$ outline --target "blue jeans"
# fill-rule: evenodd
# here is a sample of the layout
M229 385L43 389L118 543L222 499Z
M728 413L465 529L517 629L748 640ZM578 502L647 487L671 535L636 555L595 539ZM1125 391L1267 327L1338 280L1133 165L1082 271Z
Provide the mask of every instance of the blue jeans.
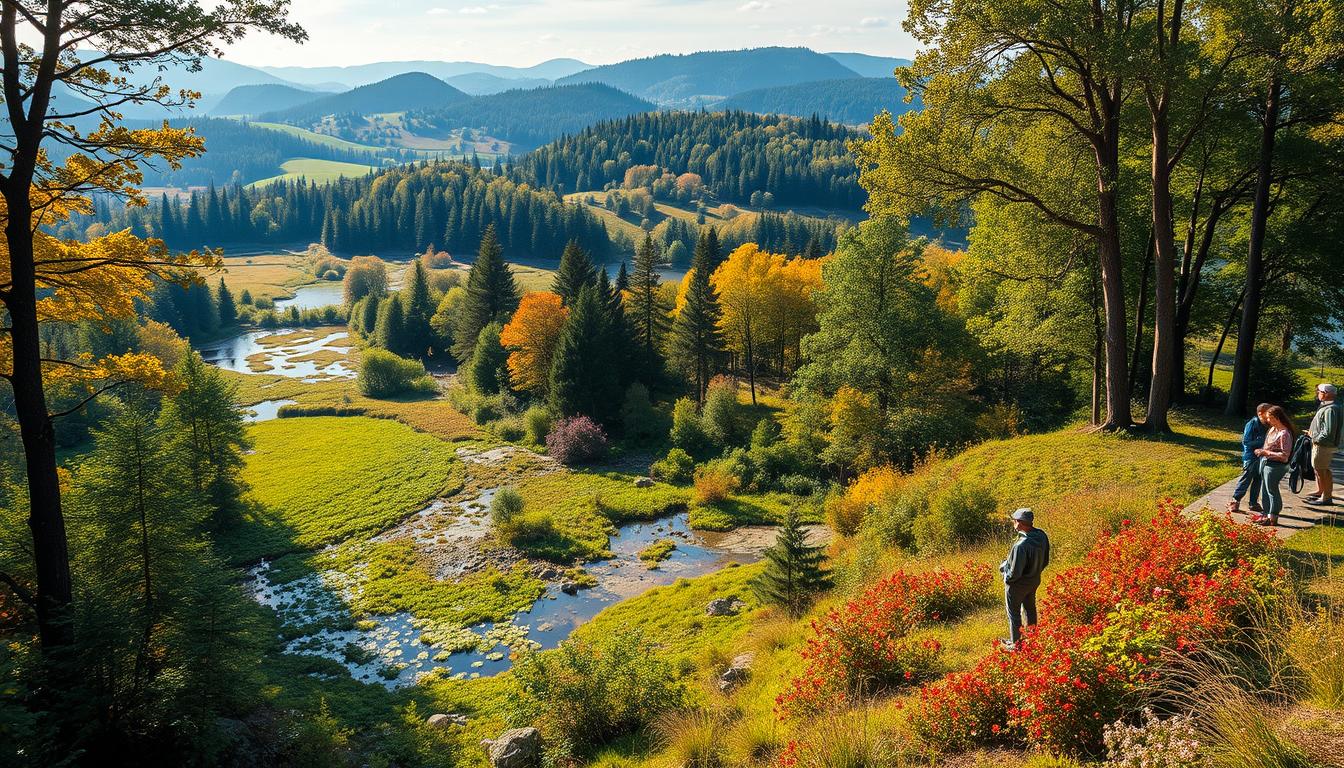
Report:
M1034 583L1005 585L1005 602L1008 615L1010 634L1010 640L1015 644L1019 642L1021 637L1021 630L1023 626L1034 626L1037 622L1037 612L1035 598L1039 582ZM1025 622L1022 620L1025 613Z
M1283 506L1280 483L1289 470L1287 462L1280 462L1263 460L1261 471L1261 494L1264 513L1269 517L1270 521L1276 523Z
M1263 462L1260 457L1254 457L1243 463L1243 468L1233 492L1233 499L1239 502L1248 495L1252 503L1259 503L1262 467Z

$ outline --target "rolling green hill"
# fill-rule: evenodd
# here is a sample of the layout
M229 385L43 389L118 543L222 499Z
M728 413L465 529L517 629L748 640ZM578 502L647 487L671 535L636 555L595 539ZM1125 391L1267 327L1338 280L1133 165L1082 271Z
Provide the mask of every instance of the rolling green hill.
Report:
M327 115L365 115L440 107L469 99L467 94L430 75L413 72L391 77L381 81L286 109L266 113L261 116L266 121L308 126Z
M751 90L730 97L717 106L724 109L749 111L761 114L783 114L803 117L818 115L829 120L850 125L865 125L885 108L895 114L918 107L904 102L905 91L893 77L871 78L866 77L821 81Z
M414 134L437 136L461 128L478 128L493 136L528 146L535 146L601 121L650 111L655 108L652 103L605 85L590 83L523 90L513 90L475 98L438 109L412 112L406 116L405 125Z

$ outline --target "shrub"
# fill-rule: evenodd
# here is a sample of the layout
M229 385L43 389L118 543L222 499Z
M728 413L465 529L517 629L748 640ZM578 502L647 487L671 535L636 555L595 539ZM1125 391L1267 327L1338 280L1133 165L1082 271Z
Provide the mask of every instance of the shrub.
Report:
M693 455L698 454L705 446L706 440L696 402L689 398L681 398L674 402L672 424L669 436L671 442L675 447L680 448Z
M684 450L680 448L672 448L664 458L653 462L650 466L650 474L655 479L674 484L685 484L691 482L694 476L695 464L694 459Z
M1107 768L1198 768L1206 764L1200 755L1201 747L1196 729L1191 718L1186 716L1161 720L1149 709L1145 709L1141 724L1131 725L1119 720L1105 728L1103 737L1108 757Z
M706 505L726 500L730 495L739 489L739 479L724 468L721 462L711 462L696 469L694 473L694 497L697 504Z
M867 504L843 494L836 494L827 498L823 505L828 525L840 536L851 537L859 531L864 521L867 511Z
M801 475L795 474L791 474L780 477L778 481L778 486L787 493L797 496L812 496L817 490L817 483L814 479Z
M507 526L517 518L524 511L524 501L520 493L514 487L506 487L498 490L491 501L490 510L492 519L496 525Z
M657 415L652 405L647 387L639 383L634 383L627 389L621 411L622 427L626 436L632 438L649 438L658 432Z
M552 421L550 411L542 406L531 406L523 415L523 424L528 440L535 444L542 444L550 430Z
M995 513L996 503L992 492L986 485L954 482L949 487L936 493L930 501L927 514L917 517L913 523L913 535L916 548L922 553L947 553L976 543L987 537L994 530L991 516Z
M538 726L556 758L587 756L601 744L652 725L661 714L681 707L686 693L667 657L636 628L625 628L591 639L570 638L552 652L521 652L513 666L513 683L517 694L512 699L511 719L517 723Z
M741 405L738 399L736 386L732 380L722 376L716 376L711 380L706 393L705 402L701 412L702 429L706 438L719 448L737 444L741 438L743 414Z
M986 602L992 575L985 564L969 563L960 571L937 570L920 575L899 571L873 584L841 608L832 608L823 618L813 623L814 636L809 639L802 653L804 669L777 699L777 711L783 716L812 715L844 706L856 700L917 682L935 674L941 645L932 638L915 636L913 632L925 622L957 619L975 606Z
M432 377L427 375L423 364L418 361L402 358L388 351L374 348L365 350L361 357L358 385L362 393L370 397L380 398L415 392L433 392L438 388Z
M589 463L603 456L607 448L607 438L600 426L587 416L582 415L559 420L554 425L546 438L547 453L561 463L568 465Z
M501 439L507 442L519 442L525 437L526 431L521 418L514 416L508 416L491 423L491 430Z

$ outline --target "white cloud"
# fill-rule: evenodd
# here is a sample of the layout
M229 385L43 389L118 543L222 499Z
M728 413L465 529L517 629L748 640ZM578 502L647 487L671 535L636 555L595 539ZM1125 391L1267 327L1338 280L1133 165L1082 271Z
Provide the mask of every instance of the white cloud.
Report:
M766 0L747 0L749 1L738 7L738 12L753 12L766 10L774 6Z
M485 6L468 6L460 9L459 13L463 15L483 15L489 12Z
M890 20L884 17L865 17L860 22L860 26L864 28L882 28L890 26Z
M427 15L434 16L440 16L452 13L450 9L442 7L434 7L427 10Z

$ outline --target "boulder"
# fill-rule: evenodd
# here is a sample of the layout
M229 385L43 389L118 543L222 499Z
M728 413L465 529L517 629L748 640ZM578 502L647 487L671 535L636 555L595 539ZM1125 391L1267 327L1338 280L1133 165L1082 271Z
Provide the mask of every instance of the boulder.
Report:
M754 653L748 652L739 655L734 658L727 669L722 673L719 679L719 687L721 692L727 693L746 681L750 674L752 662L754 661Z
M717 598L709 602L706 609L707 616L732 616L736 615L745 607L745 603L736 597L726 597L724 598Z
M430 727L438 729L445 730L452 726L465 726L468 720L467 717L459 714L452 714L436 713L427 718L426 723Z
M533 768L541 763L541 740L539 731L533 726L508 730L486 745L489 758L492 768Z
M564 593L570 595L576 595L579 589L579 585L573 581L564 581L560 586L560 590Z
M547 581L551 581L559 577L559 572L553 567L544 566L539 569L536 574L537 578Z
M637 477L633 482L635 487L642 488L646 488L653 487L655 483L653 479L649 477Z

